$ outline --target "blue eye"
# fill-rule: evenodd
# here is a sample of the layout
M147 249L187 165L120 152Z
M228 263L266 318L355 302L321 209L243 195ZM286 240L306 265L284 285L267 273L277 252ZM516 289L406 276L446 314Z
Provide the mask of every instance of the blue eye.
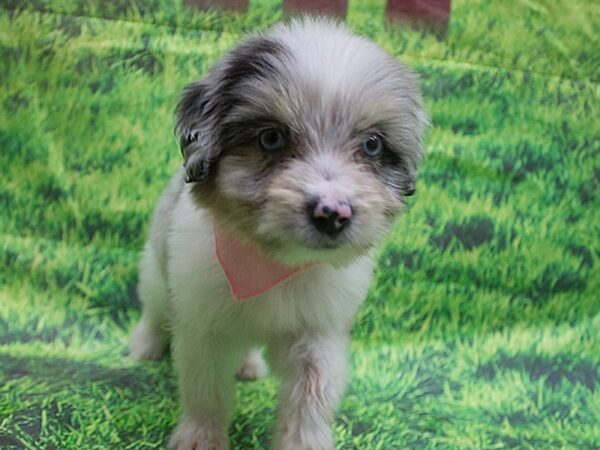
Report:
M379 134L372 134L366 138L362 143L362 150L365 155L372 158L380 156L383 150L383 140Z
M259 143L263 150L270 152L277 152L281 150L285 147L286 143L285 138L279 130L275 129L268 129L260 133L259 138Z

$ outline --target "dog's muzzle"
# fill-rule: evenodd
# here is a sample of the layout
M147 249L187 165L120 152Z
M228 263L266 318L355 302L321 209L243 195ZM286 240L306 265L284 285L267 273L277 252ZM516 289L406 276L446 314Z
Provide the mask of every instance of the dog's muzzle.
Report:
M307 206L307 211L310 222L319 233L326 234L331 238L335 238L346 228L351 224L353 213L352 207L348 200L343 195L336 193L327 193L309 202Z

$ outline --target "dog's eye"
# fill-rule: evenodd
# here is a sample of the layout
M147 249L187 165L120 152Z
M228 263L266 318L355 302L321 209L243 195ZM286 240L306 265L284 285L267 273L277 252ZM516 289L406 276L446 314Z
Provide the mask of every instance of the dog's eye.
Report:
M369 157L374 158L380 156L383 150L383 141L380 135L374 133L367 137L362 143L362 150L365 155Z
M263 150L270 152L276 152L282 150L286 144L284 135L280 131L276 129L268 129L259 134L259 143Z

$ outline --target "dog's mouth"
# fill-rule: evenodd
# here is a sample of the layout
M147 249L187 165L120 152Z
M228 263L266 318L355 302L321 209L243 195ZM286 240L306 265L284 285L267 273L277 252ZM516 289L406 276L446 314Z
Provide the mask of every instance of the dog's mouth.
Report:
M269 253L275 254L288 249L293 249L309 251L335 251L341 248L350 246L350 243L345 239L338 238L334 239L329 238L299 237L293 237L291 233L284 238L280 237L276 238L272 237L265 239L261 239L261 243L260 246Z
M325 236L305 235L301 236L290 233L286 236L272 237L262 240L260 247L275 260L287 264L295 265L299 264L324 263L329 263L337 266L342 265L367 252L371 249L371 245L361 245L351 241L347 236L343 235L332 238Z
M355 212L352 222L339 227L337 223L321 223L311 219L301 210L296 214L272 216L268 212L262 215L257 215L257 222L253 234L256 242L270 257L280 262L298 264L323 262L338 265L343 264L369 252L373 246L378 236L372 232L373 227L365 226L365 218Z
M331 251L338 249L342 244L338 242L323 242L319 243L311 243L306 245L306 248L314 250L333 250Z
M328 237L324 236L320 236L316 237L312 237L303 241L303 246L309 250L326 251L334 251L338 250L342 247L350 246L352 245L345 236L341 236L333 238Z

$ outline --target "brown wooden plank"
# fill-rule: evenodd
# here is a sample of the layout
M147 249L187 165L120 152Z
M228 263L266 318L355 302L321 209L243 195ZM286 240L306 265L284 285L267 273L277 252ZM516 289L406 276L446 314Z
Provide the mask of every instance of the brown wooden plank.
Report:
M386 17L393 19L398 19L402 21L411 22L436 26L447 26L450 15L451 0L388 0L386 8Z

